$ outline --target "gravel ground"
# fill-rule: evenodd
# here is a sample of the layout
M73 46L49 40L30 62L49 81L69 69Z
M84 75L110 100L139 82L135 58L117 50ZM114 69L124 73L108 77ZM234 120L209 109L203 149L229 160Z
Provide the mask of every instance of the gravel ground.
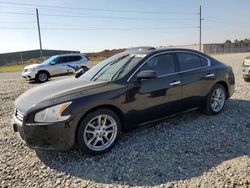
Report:
M234 67L236 79L236 91L234 95L227 103L224 111L218 116L207 116L197 112L192 112L172 118L156 125L141 128L130 132L123 135L116 146L108 153L98 156L90 156L84 155L75 150L60 153L35 151L24 146L16 137L11 129L10 122L13 109L13 101L24 91L37 85L27 83L20 77L20 73L0 73L0 130L0 187L123 187L135 186L184 187L250 187L250 115L249 111L250 103L250 83L244 82L240 73L240 68L243 58L250 54L218 55L214 57Z

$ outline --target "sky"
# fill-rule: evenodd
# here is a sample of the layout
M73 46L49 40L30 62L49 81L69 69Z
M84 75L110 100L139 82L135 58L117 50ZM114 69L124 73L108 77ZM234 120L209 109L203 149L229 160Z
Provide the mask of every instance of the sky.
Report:
M250 0L141 0L54 0L20 0L14 1L0 0L0 53L39 49L39 42L35 10L38 7L41 30L42 43L43 49L70 50L77 50L83 52L97 52L105 49L124 48L139 46L161 46L178 45L197 44L199 41L199 6L202 5L202 43L218 43L227 40L250 38L250 13L249 9L250 5Z

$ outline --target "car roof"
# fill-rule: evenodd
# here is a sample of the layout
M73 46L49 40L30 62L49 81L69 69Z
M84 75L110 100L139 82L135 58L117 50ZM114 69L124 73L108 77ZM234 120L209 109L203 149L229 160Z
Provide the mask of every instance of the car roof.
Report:
M197 54L201 54L204 55L204 54L198 51L190 49L182 48L165 48L151 49L147 50L149 49L139 49L135 48L137 49L127 50L124 52L128 52L130 54L140 54L151 55L163 52L179 51L181 51L192 52Z
M63 54L55 55L59 57L70 56L86 56L84 54L80 53L71 53L69 54Z

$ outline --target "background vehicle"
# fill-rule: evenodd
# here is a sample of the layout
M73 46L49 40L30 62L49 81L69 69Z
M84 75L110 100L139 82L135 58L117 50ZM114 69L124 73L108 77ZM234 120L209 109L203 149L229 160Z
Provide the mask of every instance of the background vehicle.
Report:
M250 56L247 56L242 65L242 69L243 79L248 82L250 82Z
M34 79L39 82L43 82L47 81L50 77L59 76L70 74L74 71L69 65L74 66L78 66L82 68L85 72L89 69L91 68L91 64L89 60L85 55L81 54L62 54L64 55L59 55L53 56L46 60L40 64L34 64L26 66L23 71L22 74L23 77L29 80L33 80Z
M121 132L143 125L147 123L165 118L172 115L192 109L201 109L207 114L219 114L223 109L226 101L234 92L235 81L233 72L231 67L219 62L211 57L196 51L184 49L160 49L162 50L127 51L108 58L97 65L78 78L70 78L50 83L43 86L34 88L20 96L15 103L16 110L13 119L13 126L14 130L27 145L33 148L40 149L46 149L67 150L77 143L81 151L88 153L97 154L105 152L111 149L118 139Z

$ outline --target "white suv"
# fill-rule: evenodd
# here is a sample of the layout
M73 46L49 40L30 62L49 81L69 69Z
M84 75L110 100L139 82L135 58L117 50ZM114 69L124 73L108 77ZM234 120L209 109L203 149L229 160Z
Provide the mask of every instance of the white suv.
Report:
M88 58L88 57L83 54L64 54L62 55L56 55L51 57L40 64L35 64L29 65L25 67L22 73L22 76L28 80L34 80L34 79L39 82L43 82L47 81L50 77L59 76L70 74L74 73L74 66L77 70L77 68L82 68L84 72L91 68L91 64Z

